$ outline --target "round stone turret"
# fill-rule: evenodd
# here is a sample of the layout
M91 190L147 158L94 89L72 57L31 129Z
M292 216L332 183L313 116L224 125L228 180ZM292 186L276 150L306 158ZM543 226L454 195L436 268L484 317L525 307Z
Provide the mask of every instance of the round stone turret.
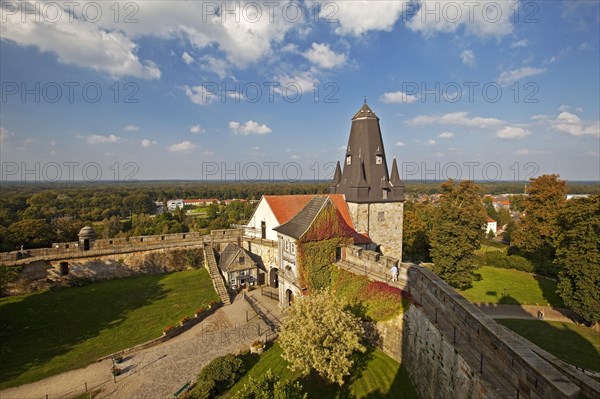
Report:
M80 248L86 251L90 249L92 245L96 238L96 233L92 227L90 226L84 226L80 231L78 235Z

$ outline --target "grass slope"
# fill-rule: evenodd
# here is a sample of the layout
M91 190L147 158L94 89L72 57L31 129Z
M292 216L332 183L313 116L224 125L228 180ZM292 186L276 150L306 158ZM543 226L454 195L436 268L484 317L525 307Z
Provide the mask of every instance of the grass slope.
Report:
M543 349L568 363L587 369L596 371L600 371L600 333L586 327L569 323L550 321L503 319L497 319L496 321L504 325L537 345Z
M140 276L95 283L84 287L66 289L56 292L45 291L24 296L0 298L0 389L35 381L61 372L85 366L99 357L121 350L160 336L165 327L175 324L184 316L192 316L196 309L218 299L206 270L200 269L167 274Z
M506 269L484 266L479 269L475 272L476 276L472 288L462 291L462 295L472 302L494 303L517 304L523 304L554 305L561 306L562 302L556 292L556 282L545 278L536 276L529 273L511 269ZM504 288L508 296L503 297Z
M242 356L247 372L243 378L230 390L229 396L243 387L249 381L249 377L258 378L270 369L283 380L293 380L298 379L308 394L309 399L348 398L367 398L371 399L386 398L416 398L417 394L405 369L397 362L378 349L371 348L361 362L358 362L354 368L355 372L349 378L343 389L336 385L327 383L317 375L313 374L303 378L297 372L293 372L288 369L288 363L281 356L281 348L276 344L260 356L248 354Z

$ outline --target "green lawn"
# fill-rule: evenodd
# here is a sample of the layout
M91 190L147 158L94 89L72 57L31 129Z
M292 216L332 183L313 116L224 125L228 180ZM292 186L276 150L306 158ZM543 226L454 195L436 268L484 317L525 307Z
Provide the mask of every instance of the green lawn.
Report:
M556 292L556 282L551 280L528 273L512 269L506 269L484 266L479 269L475 272L476 278L473 283L473 287L460 293L472 302L493 303L547 305L547 304L561 306L562 302ZM505 288L507 296L502 296Z
M164 328L176 324L183 316L192 316L197 308L219 299L213 288L210 277L204 268L167 274L141 276L95 283L84 287L64 289L56 292L46 291L18 297L0 298L0 384L0 389L35 381L64 371L85 366L99 357L136 345L161 335Z
M388 398L417 398L417 394L405 369L397 362L378 349L370 348L362 360L355 365L355 372L349 378L343 389L334 384L327 383L317 375L313 375L303 378L296 372L291 372L287 367L288 363L281 358L281 348L276 344L260 356L248 354L242 355L247 373L231 390L230 394L235 392L248 382L249 376L257 378L270 369L283 380L293 380L298 379L308 394L309 399L346 398L367 398L371 399Z
M530 320L498 319L497 322L502 324L534 343L543 349L568 363L596 371L600 371L600 334L587 327L564 322Z

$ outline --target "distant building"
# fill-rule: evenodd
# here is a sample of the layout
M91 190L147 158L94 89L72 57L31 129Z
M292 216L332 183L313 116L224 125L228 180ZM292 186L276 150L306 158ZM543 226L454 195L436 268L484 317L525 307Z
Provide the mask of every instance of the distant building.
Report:
M585 198L589 197L589 194L569 194L566 196L566 200L576 199L581 198Z
M219 203L218 199L212 198L208 198L210 199L195 199L183 200L184 207L185 206L204 206L208 205L212 203Z
M487 223L486 234L489 234L490 231L492 231L495 237L497 234L497 221L489 217L487 219Z
M180 209L184 207L184 200L182 199L177 199L175 200L171 200L167 201L167 208L169 211L173 211L177 209L177 208L181 208Z

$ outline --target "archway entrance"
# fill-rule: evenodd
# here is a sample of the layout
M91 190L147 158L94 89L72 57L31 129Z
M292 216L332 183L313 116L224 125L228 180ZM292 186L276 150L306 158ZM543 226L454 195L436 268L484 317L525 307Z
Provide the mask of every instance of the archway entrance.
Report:
M271 268L269 274L269 286L272 288L278 288L278 269L276 268Z
M292 305L294 300L294 296L291 290L289 289L287 290L286 291L286 305L288 306Z
M88 239L84 239L83 242L83 250L86 251L90 250L90 240Z

